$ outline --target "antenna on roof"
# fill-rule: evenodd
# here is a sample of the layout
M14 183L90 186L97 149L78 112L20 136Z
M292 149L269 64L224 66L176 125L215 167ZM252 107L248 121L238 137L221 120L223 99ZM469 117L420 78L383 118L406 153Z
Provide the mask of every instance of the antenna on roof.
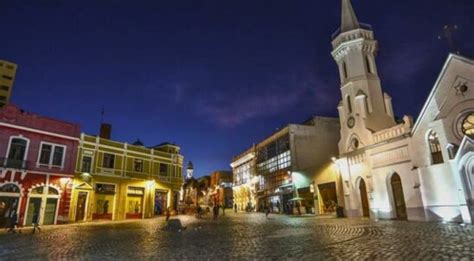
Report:
M104 117L105 111L103 106L101 109L101 121L100 119L101 124L104 123Z

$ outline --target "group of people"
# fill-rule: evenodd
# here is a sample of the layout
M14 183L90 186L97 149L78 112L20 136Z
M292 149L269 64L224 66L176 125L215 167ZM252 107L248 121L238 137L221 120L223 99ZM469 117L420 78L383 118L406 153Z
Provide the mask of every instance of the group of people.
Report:
M213 215L213 219L215 220L217 219L219 215L220 209L222 209L222 215L225 216L225 212L226 206L223 204L214 204L214 206L212 208ZM196 208L196 218L200 219L201 218L204 211L202 207L198 204ZM209 212L209 208L207 208L208 213Z

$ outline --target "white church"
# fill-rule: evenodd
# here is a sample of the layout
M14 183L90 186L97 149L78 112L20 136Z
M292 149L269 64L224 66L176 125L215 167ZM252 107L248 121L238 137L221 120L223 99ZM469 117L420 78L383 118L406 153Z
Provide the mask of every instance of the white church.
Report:
M415 123L410 116L404 116L402 123L395 121L390 95L383 91L377 71L376 60L378 45L370 25L359 23L349 0L342 0L342 23L332 42L333 49L332 54L339 68L342 100L338 106L341 126L339 148L339 156L336 161L342 182L344 205L347 217L365 216L377 219L391 219L474 223L474 60L450 53Z

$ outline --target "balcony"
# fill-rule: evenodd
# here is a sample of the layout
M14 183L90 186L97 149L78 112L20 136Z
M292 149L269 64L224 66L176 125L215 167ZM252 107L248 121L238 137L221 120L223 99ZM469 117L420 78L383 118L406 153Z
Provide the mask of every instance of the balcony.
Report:
M24 170L28 169L29 165L29 162L24 160L20 160L7 158L0 158L0 167L5 168L13 169Z

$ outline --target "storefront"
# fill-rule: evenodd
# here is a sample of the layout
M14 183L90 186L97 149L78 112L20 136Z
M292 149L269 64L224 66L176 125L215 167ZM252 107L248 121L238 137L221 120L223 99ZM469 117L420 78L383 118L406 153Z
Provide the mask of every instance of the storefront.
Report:
M126 219L141 219L143 216L143 208L145 189L141 187L129 186L128 185L127 192L126 215Z
M20 188L15 184L9 183L5 183L7 184L0 185L0 228L5 228L9 223L9 217L13 214L18 212L19 205L21 195Z
M24 226L31 226L32 224L33 217L36 213L39 217L40 224L48 225L55 224L59 205L60 192L57 188L50 186L39 186L31 189L29 193L28 198L26 216L24 220Z
M100 183L95 183L95 207L93 210L92 219L105 219L112 220L114 211L115 200L116 188L116 184ZM80 198L83 202L85 194L84 193L80 194L79 192L78 197L78 202ZM77 212L76 214L76 220L77 218Z
M167 201L168 196L168 192L164 190L155 189L155 194L154 213L154 215L165 215L168 204L167 205L168 199Z

